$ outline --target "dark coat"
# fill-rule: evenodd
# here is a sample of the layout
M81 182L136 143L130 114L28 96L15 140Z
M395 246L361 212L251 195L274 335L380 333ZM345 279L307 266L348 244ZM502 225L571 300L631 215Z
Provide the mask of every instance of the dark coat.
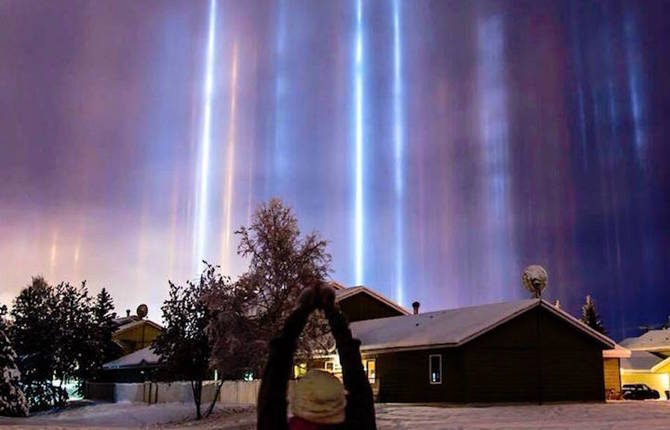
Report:
M287 319L281 334L271 341L269 357L264 371L258 399L257 416L257 430L288 430L287 407L287 391L297 340L305 325L311 310L300 306ZM345 430L376 430L375 411L372 390L363 368L360 350L360 341L353 338L346 319L336 306L325 312L335 340L343 371L343 381L347 394L347 403L345 413L345 422L335 428Z

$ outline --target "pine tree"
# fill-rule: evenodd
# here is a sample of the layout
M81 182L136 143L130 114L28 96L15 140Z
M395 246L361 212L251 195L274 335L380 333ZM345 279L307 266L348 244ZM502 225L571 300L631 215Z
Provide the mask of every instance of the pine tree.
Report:
M17 357L6 334L7 332L7 327L4 319L8 309L4 305L0 307L0 415L7 416L28 416L28 405L25 397L20 385L20 373L16 363Z
M602 334L606 334L606 331L598 314L596 308L594 301L592 299L591 295L587 295L585 301L584 305L582 307L582 314L581 321L593 329Z
M79 288L67 283L60 283L54 290L57 300L56 307L53 311L53 318L58 327L57 335L56 364L54 371L55 377L60 381L59 390L63 389L63 383L76 382L78 392L82 394L85 381L91 378L95 370L95 354L97 347L95 326L93 316L93 304L84 280Z
M41 277L35 277L30 284L19 293L14 302L11 312L13 322L9 331L12 344L18 357L18 365L21 375L21 383L31 411L47 409L64 402L63 393L52 386L52 382L59 358L58 355L60 336L57 316L58 300L53 288Z
M31 411L64 406L69 396L63 385L74 380L80 393L85 381L90 378L95 368L94 353L96 348L92 301L84 281L80 287L75 287L67 283L62 283L55 287L50 285L41 277L37 277L16 297L11 313L13 320L10 332L10 337L19 358L18 366L22 376L22 386L30 407ZM59 380L59 385L53 386L54 379Z
M93 372L90 378L95 380L100 379L103 364L119 357L119 347L113 342L114 324L115 314L113 300L107 289L103 288L97 295L92 309L93 317L93 330L94 342L92 366L93 366Z

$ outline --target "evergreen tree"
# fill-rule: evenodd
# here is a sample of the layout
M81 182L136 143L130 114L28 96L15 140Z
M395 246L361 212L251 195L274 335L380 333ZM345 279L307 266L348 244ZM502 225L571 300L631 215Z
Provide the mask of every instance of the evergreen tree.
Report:
M54 319L58 327L57 336L56 365L54 369L54 374L59 383L59 389L62 389L64 383L77 382L77 391L82 394L85 381L91 378L95 370L95 355L97 347L92 301L84 280L79 288L67 283L62 283L57 286L54 291L57 301L56 307L53 311Z
M92 300L88 293L85 281L79 288L63 282L55 287L48 285L43 278L37 277L16 297L11 313L13 320L10 332L10 337L18 355L23 388L31 410L39 410L63 406L69 397L63 385L72 381L77 381L77 389L81 393L85 381L91 378L97 367L95 352L97 348ZM53 385L54 379L58 381L58 386Z
M119 357L119 348L113 341L113 334L115 329L114 322L115 316L113 300L107 289L103 288L97 296L93 305L93 327L94 343L92 364L93 368L93 372L90 378L95 380L100 379L103 364Z
M593 329L602 334L606 334L606 331L598 314L596 308L594 301L592 299L591 295L587 295L585 301L584 305L582 307L582 314L581 321Z
M20 385L20 374L16 362L17 357L6 334L7 332L7 327L5 323L5 317L8 309L4 305L0 307L0 415L7 416L28 416L28 407L26 399Z
M66 399L62 390L57 390L52 384L55 370L59 359L58 355L60 338L57 314L58 300L53 288L41 277L34 277L30 285L23 289L15 299L11 314L13 322L9 331L11 340L18 358L18 364L21 375L22 387L31 411L47 409L55 405L62 405Z

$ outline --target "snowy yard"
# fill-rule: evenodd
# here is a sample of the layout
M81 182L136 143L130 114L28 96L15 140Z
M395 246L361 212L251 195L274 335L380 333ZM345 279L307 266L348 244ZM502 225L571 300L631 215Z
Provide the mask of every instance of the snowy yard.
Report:
M593 430L616 429L629 430L670 429L670 402L619 402L604 404L560 404L539 406L531 405L476 407L448 407L393 405L377 405L378 430L398 430L413 429L424 430L543 429L584 429ZM99 430L108 429L132 429L136 428L210 430L218 429L245 430L255 429L255 411L248 407L220 407L214 417L198 422L192 421L192 404L162 404L149 406L138 404L100 404L54 414L37 416L26 419L0 419L0 427L15 430L26 428L31 430L47 427L51 429L88 428Z

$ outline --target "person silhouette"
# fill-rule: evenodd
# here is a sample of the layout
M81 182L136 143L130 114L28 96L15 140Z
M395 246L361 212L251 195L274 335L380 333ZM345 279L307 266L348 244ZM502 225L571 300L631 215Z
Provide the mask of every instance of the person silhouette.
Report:
M360 341L352 337L346 318L335 302L335 294L333 288L320 281L305 288L299 297L297 305L286 320L283 329L270 343L270 350L268 360L264 370L257 403L257 430L376 430L375 411L372 390L363 368L360 350ZM287 412L287 391L297 340L305 326L309 315L316 309L322 309L328 321L335 341L343 372L343 385L335 376L323 371L311 370L301 379L297 381L291 396L291 408L293 415L289 420Z

